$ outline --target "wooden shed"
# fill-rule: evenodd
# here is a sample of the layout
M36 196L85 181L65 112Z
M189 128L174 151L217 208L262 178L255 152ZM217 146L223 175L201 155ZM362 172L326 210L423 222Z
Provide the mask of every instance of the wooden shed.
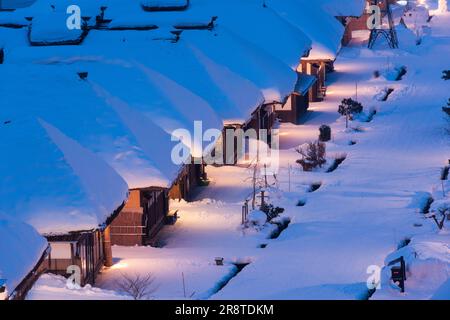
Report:
M64 276L68 276L68 266L79 266L81 273L81 285L94 284L97 275L104 266L112 266L111 232L110 231L112 221L118 216L125 204L122 204L106 222L103 226L93 230L77 231L64 234L60 234L52 235L53 234L44 235L49 243L51 249L43 264L42 268L51 273L59 274Z

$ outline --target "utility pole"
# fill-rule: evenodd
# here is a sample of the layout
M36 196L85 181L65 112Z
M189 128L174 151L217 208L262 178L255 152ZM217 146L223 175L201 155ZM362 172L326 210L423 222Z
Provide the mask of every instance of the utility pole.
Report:
M385 37L389 44L390 48L394 49L398 48L398 39L393 18L389 0L370 0L370 4L380 7L381 20L382 22L383 17L387 17L388 21L388 27L383 29L383 22L379 25L374 26L371 30L368 47L372 49L376 41L380 35Z

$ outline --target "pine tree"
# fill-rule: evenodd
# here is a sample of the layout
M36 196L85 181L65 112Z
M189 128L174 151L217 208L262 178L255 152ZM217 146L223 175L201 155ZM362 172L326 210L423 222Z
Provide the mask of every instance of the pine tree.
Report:
M352 115L360 113L364 110L362 104L350 98L346 99L343 99L341 103L338 108L338 112L342 115L346 117L346 128L348 128L348 122Z

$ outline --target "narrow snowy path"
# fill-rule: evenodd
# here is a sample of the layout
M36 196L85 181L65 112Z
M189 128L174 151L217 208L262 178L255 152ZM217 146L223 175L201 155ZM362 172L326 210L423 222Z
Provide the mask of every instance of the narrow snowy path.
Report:
M247 263L253 261L261 249L257 247L267 242L267 232L259 232L241 229L241 211L243 200L250 192L251 185L247 178L249 174L246 169L237 167L229 167L219 168L209 167L208 171L211 182L209 186L198 188L196 199L190 203L172 201L171 208L178 211L179 218L174 226L165 226L158 237L161 248L141 247L130 248L113 246L113 255L116 263L112 268L103 272L99 279L98 284L101 288L115 290L122 273L135 274L146 274L151 273L155 278L155 290L153 297L159 299L208 299L231 277L235 275L237 270L236 264ZM224 258L224 266L216 266L215 257ZM183 276L185 284L183 289Z

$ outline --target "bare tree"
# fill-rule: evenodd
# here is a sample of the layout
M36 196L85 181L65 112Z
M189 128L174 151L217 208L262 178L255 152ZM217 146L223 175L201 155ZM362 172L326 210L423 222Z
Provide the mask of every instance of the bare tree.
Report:
M256 157L251 163L248 167L247 170L251 171L251 176L243 180L246 181L251 181L252 185L252 192L251 197L252 209L255 209L256 205L256 198L257 194L260 190L264 188L265 184L265 179L261 175L261 170L259 161Z
M157 290L157 286L154 284L155 280L154 276L150 273L143 275L139 274L131 275L123 273L121 275L121 279L116 282L116 285L119 290L125 293L130 296L135 300L140 300L149 299L153 293Z

